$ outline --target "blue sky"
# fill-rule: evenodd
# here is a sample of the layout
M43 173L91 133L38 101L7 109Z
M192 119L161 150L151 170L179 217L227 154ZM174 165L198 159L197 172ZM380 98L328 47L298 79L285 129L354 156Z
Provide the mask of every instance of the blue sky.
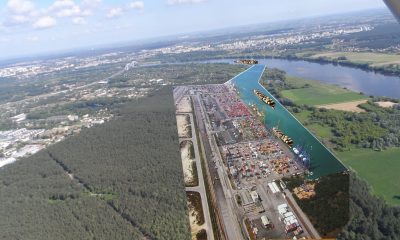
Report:
M116 42L122 42L185 33L209 30L242 25L308 17L314 16L379 8L385 7L382 0L133 0L129 1L113 0L0 0L0 58L46 53L68 49L94 46Z

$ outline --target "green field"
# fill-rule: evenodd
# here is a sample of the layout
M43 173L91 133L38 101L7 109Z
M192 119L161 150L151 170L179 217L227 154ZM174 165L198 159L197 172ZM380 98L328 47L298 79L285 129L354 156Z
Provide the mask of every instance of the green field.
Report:
M369 149L359 149L351 148L351 151L339 152L335 152L339 159L348 167L355 171L359 176L367 181L371 187L374 194L383 198L390 204L395 205L400 205L400 180L399 176L400 164L400 148L392 148L380 152ZM283 96L290 99L297 104L318 105L367 99L367 97L351 91L334 86L315 81L292 77L287 76L287 83L289 86L298 89L286 90L280 91ZM300 112L294 113L297 119L305 125L319 140L332 149L330 140L334 138L331 127L327 126L323 126L310 120L312 112L303 108ZM307 88L304 84L308 84Z
M340 57L345 57L348 61L356 63L367 64L371 66L380 66L392 64L396 64L399 65L400 63L400 55L389 54L377 53L365 53L343 52L327 52L329 53L324 53L313 55L314 56L310 57L315 59L321 57L331 60L336 60Z
M284 90L280 92L284 97L289 99L298 104L304 104L313 106L320 105L338 103L367 99L367 97L358 93L353 92L349 90L341 88L337 86L326 84L316 81L310 80L306 80L299 78L287 76L287 81L289 84L298 89Z
M359 176L367 181L371 187L374 194L384 198L389 204L396 205L400 205L400 179L399 175L400 163L400 148L393 148L380 152L364 149L354 149L349 151L337 153L338 157L348 166L358 174Z

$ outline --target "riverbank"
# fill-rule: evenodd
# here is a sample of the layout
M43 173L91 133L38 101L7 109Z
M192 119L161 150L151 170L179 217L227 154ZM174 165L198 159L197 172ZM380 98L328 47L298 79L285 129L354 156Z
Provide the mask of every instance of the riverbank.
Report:
M245 53L238 53L218 52L218 54L209 55L205 55L199 58L196 58L196 61L223 61L228 60L232 62L235 60L245 58L261 60L262 59L266 60L277 59L291 61L305 61L322 64L331 64L339 66L348 67L370 72L378 73L389 76L398 76L400 73L400 55L368 52L328 52L306 51L295 53L277 53L273 52L251 53L243 54ZM182 61L186 61L185 57ZM178 60L179 58L174 59Z
M268 69L275 68L280 69L284 71L288 74L300 78L336 85L341 88L345 88L358 93L362 93L368 96L383 97L387 97L395 99L400 99L400 77L366 70L349 66L344 66L327 62L320 62L310 59L296 58L286 58L278 56L267 58L264 55L263 58L256 58L260 64L266 65ZM215 58L212 60L204 60L203 63L229 63L233 64L234 58Z
M324 63L329 63L338 64L342 66L346 66L358 68L369 71L372 71L394 76L398 76L400 72L400 55L368 52L316 52L315 54L307 57L306 56L300 57L300 59L309 60Z
M383 128L382 129L375 127L380 123L374 123L370 118L373 114L385 118L389 118L396 113L390 108L381 107L367 103L358 105L365 111L360 113L345 111L330 110L326 109L322 111L318 109L318 103L323 102L331 103L344 100L340 98L334 99L335 93L340 97L340 87L305 79L297 78L286 76L284 87L274 86L277 92L280 97L288 97L293 102L288 108L296 117L302 123L326 146L332 150L346 166L350 168L354 171L362 178L368 182L374 194L385 199L386 202L392 205L400 205L399 187L399 183L396 179L400 168L400 164L396 159L400 152L400 147L383 147L374 151L371 147L366 145L362 147L355 143L367 137L380 138L386 138L387 134ZM309 95L294 94L300 89L297 87L304 87L309 91ZM362 119L362 123L359 123L354 119ZM344 134L350 130L354 134ZM374 100L365 96L365 100ZM342 146L342 150L337 150L338 146ZM360 94L353 92L355 97ZM308 105L305 108L303 104ZM373 140L372 144L376 144Z

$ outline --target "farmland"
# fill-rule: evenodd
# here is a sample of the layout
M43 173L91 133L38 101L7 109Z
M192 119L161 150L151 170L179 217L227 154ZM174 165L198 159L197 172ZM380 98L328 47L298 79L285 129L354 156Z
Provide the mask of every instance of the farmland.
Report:
M339 88L341 87L325 84L320 82L293 77L287 76L286 81L295 88L288 90L281 91L281 93L284 97L289 99L296 103L301 105L303 104L313 106L321 105L354 101L368 99L364 95L350 91L350 90Z
M391 54L373 53L364 52L360 53L356 52L328 52L326 53L322 53L314 55L310 58L316 58L314 59L322 58L330 60L348 61L353 62L359 64L367 64L373 67L378 66L391 65L389 64L400 65L400 55Z

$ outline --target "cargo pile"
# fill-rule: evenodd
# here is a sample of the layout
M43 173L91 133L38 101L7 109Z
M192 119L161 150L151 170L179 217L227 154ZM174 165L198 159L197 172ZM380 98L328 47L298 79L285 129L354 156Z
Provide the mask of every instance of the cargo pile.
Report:
M296 236L304 232L303 231L303 230L299 224L299 223L295 215L290 211L289 210L289 206L288 208L287 204L282 204L277 207L279 214L279 218L285 225L285 232L288 233L293 232Z
M315 183L306 183L308 184L303 184L302 186L294 188L293 192L300 200L305 199L309 199L315 196Z
M289 159L288 157L284 157L282 158L271 160L271 161L273 168L274 171L279 174L286 173L288 173L290 170Z

